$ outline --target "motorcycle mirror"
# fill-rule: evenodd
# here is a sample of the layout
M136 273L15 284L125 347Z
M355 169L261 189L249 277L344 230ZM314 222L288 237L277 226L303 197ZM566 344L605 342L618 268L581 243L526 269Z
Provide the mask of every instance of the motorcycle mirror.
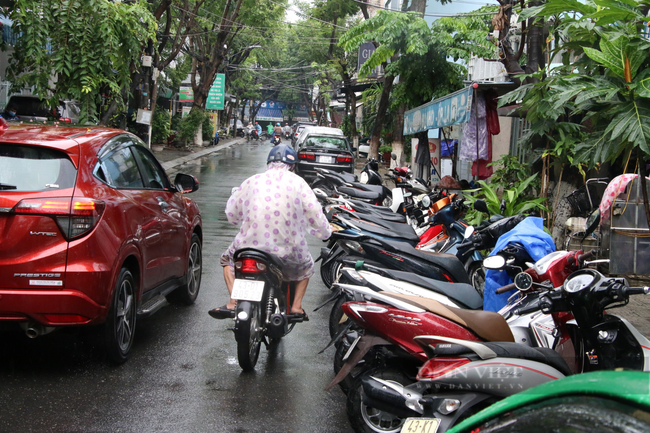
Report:
M499 255L495 255L495 256L486 257L483 261L483 267L493 270L500 270L504 268L506 263L506 261L504 257Z
M600 213L599 209L595 209L589 216L586 223L585 228L585 232L583 240L590 234L594 232L596 228L597 228L600 221Z
M464 235L464 239L466 239L470 237L474 232L475 231L473 226L468 226L465 230Z
M391 159L393 160L397 160L397 156L396 153L391 153Z
M478 200L475 200L473 207L477 210L484 213L488 213L489 215L489 211L487 205L485 201L481 199L476 199Z
M521 291L526 291L531 288L533 284L533 280L531 275L525 272L521 272L515 276L514 282L517 289Z

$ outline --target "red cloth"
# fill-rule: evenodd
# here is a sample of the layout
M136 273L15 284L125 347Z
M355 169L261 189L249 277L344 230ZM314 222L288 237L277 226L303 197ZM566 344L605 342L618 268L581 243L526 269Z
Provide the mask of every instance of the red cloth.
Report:
M484 180L491 176L493 172L493 168L491 166L489 167L486 165L492 162L492 134L488 134L488 160L480 159L478 161L479 163L478 180ZM472 165L472 176L477 176L476 171L476 161L474 161Z
M498 105L498 94L493 90L491 89L485 92L486 112L486 120L488 132L493 135L498 135L500 132L500 126L498 118L498 113L497 109Z

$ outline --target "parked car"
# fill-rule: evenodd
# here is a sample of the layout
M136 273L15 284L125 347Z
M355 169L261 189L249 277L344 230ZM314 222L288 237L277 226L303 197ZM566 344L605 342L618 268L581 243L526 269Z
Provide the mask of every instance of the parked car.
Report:
M160 164L139 138L123 130L104 128L62 128L53 126L9 124L0 118L0 322L13 322L20 325L29 337L33 338L59 328L83 325L103 325L103 337L109 358L116 363L125 362L132 348L137 317L150 315L170 301L189 305L194 302L200 289L202 265L202 220L197 204L184 194L198 190L198 181L193 176L178 174L172 183Z
M296 137L294 145L297 149L300 145L305 139L309 135L313 135L316 133L323 133L327 135L333 135L344 136L343 130L336 128L316 126L305 126L301 131L297 137Z
M37 121L41 122L50 121L60 121L65 123L78 124L80 119L80 109L77 103L71 100L60 101L57 107L52 108L48 107L46 100L36 96L26 95L12 95L7 103L6 107L14 107L17 115L20 121L29 122Z
M317 126L315 122L299 122L291 126L293 131L292 140L292 145L295 149L295 143L297 138L302 131L307 127Z
M310 127L301 133L295 145L298 156L298 161L296 165L296 173L309 182L316 177L316 168L325 168L333 171L354 173L354 157L352 148L343 134L340 129L323 127Z
M538 386L507 398L490 406L447 431L449 433L491 432L496 433L596 432L621 433L635 431L650 431L650 395L649 390L650 374L646 372L626 371L600 371L572 376ZM422 418L413 418L413 422L420 426L420 430L408 430L408 424L401 431L435 431L436 429L425 430L428 426ZM435 421L425 421L429 424L435 424Z
M359 143L359 147L358 151L359 157L366 158L367 158L370 148L370 138L368 137L364 137L360 139Z

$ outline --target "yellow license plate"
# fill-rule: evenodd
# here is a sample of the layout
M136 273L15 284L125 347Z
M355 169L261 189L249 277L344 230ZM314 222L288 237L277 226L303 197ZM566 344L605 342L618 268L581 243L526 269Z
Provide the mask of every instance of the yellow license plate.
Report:
M434 418L407 418L403 426L402 425L401 433L436 433L438 429L440 423L440 419Z

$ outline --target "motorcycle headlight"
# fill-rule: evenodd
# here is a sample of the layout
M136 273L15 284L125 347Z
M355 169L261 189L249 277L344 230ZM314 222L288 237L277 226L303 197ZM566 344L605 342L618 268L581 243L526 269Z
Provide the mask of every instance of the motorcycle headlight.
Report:
M425 208L429 208L431 205L431 200L429 196L427 195L426 195L422 198L421 202L423 207Z

